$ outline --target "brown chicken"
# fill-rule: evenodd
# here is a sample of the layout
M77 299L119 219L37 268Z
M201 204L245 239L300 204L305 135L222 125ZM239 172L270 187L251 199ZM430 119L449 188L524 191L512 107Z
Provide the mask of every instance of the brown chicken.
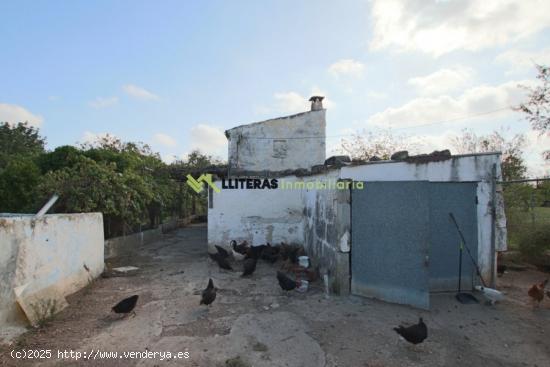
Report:
M528 291L528 294L532 300L534 306L539 306L544 297L544 292L545 288L549 281L549 279L546 279L546 280L540 283L532 285Z

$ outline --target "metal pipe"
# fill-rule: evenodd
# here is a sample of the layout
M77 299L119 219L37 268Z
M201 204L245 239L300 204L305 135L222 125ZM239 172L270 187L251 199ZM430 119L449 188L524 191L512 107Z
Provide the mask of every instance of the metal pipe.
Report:
M56 194L54 194L49 200L39 211L34 217L34 219L38 219L40 218L47 213L47 212L54 204L58 199L60 197Z

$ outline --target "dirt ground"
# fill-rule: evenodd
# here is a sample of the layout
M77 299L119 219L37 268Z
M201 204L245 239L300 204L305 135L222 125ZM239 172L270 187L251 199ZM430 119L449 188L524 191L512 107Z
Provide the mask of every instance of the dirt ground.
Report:
M132 265L141 268L131 276L102 278L68 299L70 306L42 328L28 332L11 344L0 346L0 366L56 365L141 366L295 366L299 367L338 366L541 366L550 366L550 302L547 297L540 308L535 310L530 306L526 292L529 285L549 275L535 271L509 272L499 279L499 288L505 292L506 300L495 306L458 304L452 295L432 296L430 312L358 297L325 297L320 284L313 284L308 292L283 295L274 276L280 264L258 263L258 268L251 278L240 278L240 264L236 264L234 272L220 270L208 258L206 252L206 226L194 225L165 236L164 240L142 247L136 256L116 259L111 265ZM422 344L412 348L391 329L398 324L416 322L421 315L429 327L429 338ZM110 308L121 299L134 294L140 294L135 317L121 319L110 313ZM199 306L200 292L206 285L210 276L219 290L217 298L211 307ZM51 350L51 358L33 359L12 359L12 351ZM122 352L141 352L140 358L129 358ZM119 352L104 359L96 352ZM170 352L173 356L163 358L158 352Z

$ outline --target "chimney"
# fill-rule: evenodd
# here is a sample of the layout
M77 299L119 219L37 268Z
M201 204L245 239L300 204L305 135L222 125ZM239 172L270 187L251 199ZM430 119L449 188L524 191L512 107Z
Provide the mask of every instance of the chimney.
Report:
M311 111L315 111L322 110L323 108L322 102L324 98L323 96L312 96L309 100L311 103Z

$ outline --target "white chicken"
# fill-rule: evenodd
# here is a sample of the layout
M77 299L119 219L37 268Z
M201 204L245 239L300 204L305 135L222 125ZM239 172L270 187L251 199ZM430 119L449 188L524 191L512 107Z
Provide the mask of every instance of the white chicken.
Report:
M495 289L485 287L478 285L474 287L479 292L483 293L484 297L493 305L498 301L503 301L504 297L503 293Z

